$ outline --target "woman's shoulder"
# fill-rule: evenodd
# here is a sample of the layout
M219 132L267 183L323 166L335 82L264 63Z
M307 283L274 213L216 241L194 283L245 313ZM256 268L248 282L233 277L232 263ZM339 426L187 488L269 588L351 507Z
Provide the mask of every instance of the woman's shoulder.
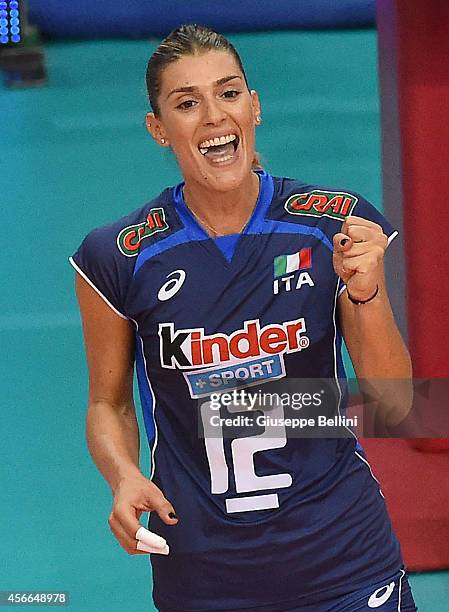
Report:
M169 234L176 226L175 212L171 203L171 188L167 188L157 197L142 206L112 222L96 227L89 232L73 255L68 259L72 265L96 290L119 315L126 316L126 297L130 281L132 277L139 252L151 244L156 240Z
M136 255L143 240L152 235L163 232L168 229L167 219L171 201L171 189L167 188L160 195L141 206L121 217L105 224L96 227L89 231L83 242L93 243L104 248L112 245L121 254L128 257Z
M388 235L392 228L385 219L377 206L375 206L359 192L351 188L345 187L338 187L307 182L295 178L285 177L273 177L275 188L274 209L286 219L292 222L313 223L331 223L339 225L349 216L354 215L362 217L380 224L385 229Z
M290 204L297 202L293 209L298 208L298 210L310 210L317 213L324 212L335 212L337 215L343 213L351 214L351 213L358 202L368 202L360 193L353 189L339 186L314 183L296 178L286 177L273 177L275 185L275 192L280 199L291 199ZM300 209L298 205L302 205Z

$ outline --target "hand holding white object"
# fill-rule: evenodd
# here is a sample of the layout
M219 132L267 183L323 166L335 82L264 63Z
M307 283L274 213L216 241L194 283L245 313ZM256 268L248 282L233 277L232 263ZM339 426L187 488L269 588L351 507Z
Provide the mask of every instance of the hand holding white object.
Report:
M160 489L148 479L141 474L134 474L121 479L114 491L114 501L112 510L108 521L112 532L122 547L131 555L142 554L153 552L160 554L168 554L169 550L165 540L143 528L139 521L141 515L145 512L155 511L166 525L177 525L178 519L172 505L165 497ZM140 537L136 537L138 532Z

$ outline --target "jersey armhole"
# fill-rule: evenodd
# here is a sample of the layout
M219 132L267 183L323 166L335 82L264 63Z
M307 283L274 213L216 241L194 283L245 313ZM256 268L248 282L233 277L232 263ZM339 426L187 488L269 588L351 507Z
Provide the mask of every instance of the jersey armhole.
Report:
M69 257L69 262L73 267L80 275L96 292L103 300L113 311L115 313L120 317L126 320L130 320L126 316L114 307L113 305L99 289L95 285L84 272L76 263L73 258L74 257Z

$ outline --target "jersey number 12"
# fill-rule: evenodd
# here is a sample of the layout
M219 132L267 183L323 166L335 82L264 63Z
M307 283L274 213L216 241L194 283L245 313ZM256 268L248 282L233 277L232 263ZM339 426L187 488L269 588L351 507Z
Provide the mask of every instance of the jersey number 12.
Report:
M255 473L254 458L255 453L284 447L287 442L285 427L276 425L272 426L268 424L262 434L248 437L232 439L231 446L235 484L237 493L251 493L288 487L292 484L291 474L285 473L260 476ZM205 446L209 465L211 480L211 493L216 494L226 493L229 488L229 468L226 461L222 427L211 426L211 418L218 413L211 406L211 401L206 401L201 406L201 417L204 430ZM230 497L225 500L227 513L231 513L279 508L279 501L277 493L269 493L240 497ZM283 405L278 405L265 410L259 406L256 411L267 412L274 422L284 417ZM241 412L242 408L237 405L229 405L226 409L231 412Z

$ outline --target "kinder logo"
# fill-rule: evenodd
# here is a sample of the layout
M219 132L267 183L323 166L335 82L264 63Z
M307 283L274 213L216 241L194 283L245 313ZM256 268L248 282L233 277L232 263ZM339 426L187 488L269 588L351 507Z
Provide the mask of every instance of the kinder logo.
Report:
M297 214L313 216L326 216L342 220L351 214L359 199L354 195L342 192L331 192L316 190L306 193L292 195L285 203L285 209L291 214Z
M142 240L159 232L166 231L169 227L165 219L165 212L163 208L153 208L150 211L145 222L138 224L129 226L121 230L117 238L117 245L121 253L126 256L130 257L137 256Z
M225 365L224 367L217 367L201 369L196 369L184 372L183 375L189 387L190 397L195 398L206 397L212 393L226 389L232 389L246 387L278 379L285 376L285 367L282 354L278 354L270 357L264 357L247 361L238 361L237 363Z
M222 365L239 361L280 354L301 351L309 346L309 338L302 335L306 330L305 318L279 324L271 324L261 328L258 320L245 322L242 330L235 331L231 335L223 334L205 335L203 328L180 330L176 331L173 323L159 323L160 351L161 366L165 368L195 368Z

